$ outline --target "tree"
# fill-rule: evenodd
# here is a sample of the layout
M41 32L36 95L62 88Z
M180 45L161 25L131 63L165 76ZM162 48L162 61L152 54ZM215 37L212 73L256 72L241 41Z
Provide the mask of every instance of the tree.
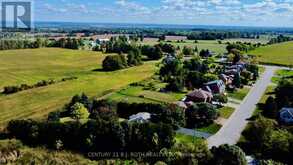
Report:
M161 35L159 38L159 43L161 41L165 41L166 40L166 36L165 35Z
M278 108L277 104L275 100L271 95L270 98L269 96L265 103L265 107L264 112L263 112L265 116L271 118L276 119L278 115Z
M194 104L194 105L188 108L187 108L185 116L186 116L187 121L187 127L190 128L205 126L210 124L213 123L214 120L218 118L219 115L215 107L212 105L208 103L197 103L199 104Z
M142 64L141 56L141 53L139 49L137 48L134 49L130 51L129 52L127 56L127 62L129 66L132 66L135 65L133 66L140 65Z
M278 104L278 107L281 108L285 106L290 106L292 105L293 95L292 96L293 90L293 80L291 79L282 79L279 83L276 89L275 90L276 96L276 100Z
M247 165L247 160L246 162L245 154L242 150L242 149L237 146L233 145L223 144L225 145L222 145L217 148L218 147L213 147L211 150L211 151L213 155L213 164L218 165L228 165L226 164L233 165Z
M179 91L183 90L184 86L184 71L183 64L180 60L175 57L167 57L163 62L163 64L159 72L160 77L163 81L168 83L166 87L168 90L173 91Z
M188 70L189 71L197 71L203 73L207 73L209 69L209 68L208 64L205 63L201 61L199 56L197 56L195 57L190 60L184 61L184 68Z
M249 146L249 152L255 153L259 155L263 150L264 146L264 142L268 140L270 135L275 128L277 124L274 120L269 119L265 118L262 116L261 116L254 121L249 124L247 129L245 129L243 133L242 133L245 138L247 142L246 143L244 146Z
M210 56L210 52L207 48L207 50L202 49L199 54L202 58L206 58Z
M79 103L74 104L71 108L71 117L78 120L81 119L87 119L89 117L89 113L88 111L83 104Z
M106 71L113 71L125 68L126 66L127 68L127 63L124 55L110 55L106 57L103 61L103 69Z
M241 87L241 78L239 73L235 74L232 84L236 87L239 88Z
M169 152L175 153L171 156L173 157L168 159L164 162L168 162L168 164L177 164L181 165L194 164L208 164L208 163L212 156L210 151L208 148L206 141L202 140L199 140L195 143L197 144L187 143L181 143L179 142L174 145ZM185 154L188 153L192 155L188 156Z
M194 50L193 49L186 46L185 45L182 51L183 54L186 55L194 55Z
M241 60L241 56L239 52L234 52L236 51L232 52L234 54L233 63L234 64L235 64Z
M204 82L207 82L214 81L219 79L217 75L209 73L203 75Z
M186 83L187 88L193 90L194 88L198 88L203 87L201 86L205 83L205 79L203 78L203 74L200 72L196 71L192 71L188 73L185 80L185 85Z
M157 45L155 46L154 46L145 45L141 47L141 50L142 54L147 56L150 60L157 60L161 58L162 58L163 54L161 47Z

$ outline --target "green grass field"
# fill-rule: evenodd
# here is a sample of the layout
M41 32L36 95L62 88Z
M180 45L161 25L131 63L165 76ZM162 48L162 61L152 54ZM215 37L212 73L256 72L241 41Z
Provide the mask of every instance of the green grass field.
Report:
M241 89L239 89L235 92L230 92L229 91L228 96L234 99L241 100L243 100L249 92L250 90L250 88L245 87Z
M288 70L282 69L277 71L276 71L275 75L272 79L272 82L276 84L278 84L278 82L284 78L293 78L293 72L292 70Z
M219 109L220 117L227 119L232 115L235 110L235 108L229 107L223 107Z
M257 56L259 61L263 63L270 64L279 65L283 65L288 66L293 65L293 42L286 42L284 43L276 44L258 48L255 50L248 53L251 54L252 54Z
M168 93L164 93L156 91L148 90L144 90L143 87L137 86L139 87L134 87L130 86L126 88L114 93L108 97L109 100L118 101L134 102L138 103L140 102L159 103L172 103L178 101L184 97L185 95L185 93L171 93L173 92Z
M222 126L218 124L214 123L212 124L211 124L208 126L196 129L198 131L205 132L211 134L215 134L220 130Z
M47 49L20 50L0 51L0 89L7 85L15 85L23 83L32 84L40 80L52 78L59 78L69 76L78 76L77 80L68 81L30 90L23 91L15 94L4 96L6 95L0 95L0 125L3 125L12 119L29 118L41 118L47 115L49 112L54 111L61 107L70 100L73 95L82 93L83 92L92 97L99 97L111 93L124 87L131 83L141 81L153 75L156 69L155 62L148 62L143 65L113 72L92 71L96 69L101 69L101 63L105 56L102 53L96 52L49 48Z
M265 44L269 42L270 38L269 36L263 36L258 39L254 39L242 38L229 39L225 39L224 41L222 41L223 43L228 42L232 42L230 43L237 42L243 42L258 43Z
M199 51L202 49L208 49L217 53L225 53L226 51L226 47L227 45L223 43L224 44L219 44L218 41L214 40L198 40L198 43L194 43L194 40L187 40L183 43L178 43L175 41L169 42L165 42L163 43L168 43L173 45L177 47L178 46L180 46L182 49L184 46L193 47L197 46ZM160 43L156 41L146 41L141 44L148 45L154 45Z
M193 144L201 143L205 140L197 137L195 137L191 136L182 134L180 133L176 133L175 139L177 144L178 143Z

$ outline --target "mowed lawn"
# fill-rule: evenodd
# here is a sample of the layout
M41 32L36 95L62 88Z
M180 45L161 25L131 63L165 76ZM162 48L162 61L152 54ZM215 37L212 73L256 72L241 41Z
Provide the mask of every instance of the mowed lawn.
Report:
M264 63L271 64L281 65L285 65L290 66L288 65L293 65L293 42L284 42L286 43L275 44L263 47L258 48L255 50L248 53L251 54L252 54L257 56L259 61Z
M143 65L113 72L92 71L96 69L101 69L101 63L105 56L98 52L83 51L51 48L53 49L16 50L10 51L0 51L0 79L1 87L8 85L14 85L24 83L32 84L43 79L55 78L54 79L70 76L78 76L77 80L68 81L30 90L24 91L10 95L0 95L0 126L12 119L29 118L41 118L47 115L49 112L54 111L61 107L70 100L73 95L82 93L83 92L92 97L99 97L107 94L126 86L131 83L140 81L149 77L152 76L156 69L155 62L148 62Z

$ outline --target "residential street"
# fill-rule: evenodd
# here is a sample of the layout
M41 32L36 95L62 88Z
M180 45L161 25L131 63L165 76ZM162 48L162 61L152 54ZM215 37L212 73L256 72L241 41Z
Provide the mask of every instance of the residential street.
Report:
M250 118L252 115L255 109L257 104L261 98L264 93L266 89L270 84L275 71L280 68L273 66L265 66L266 70L265 71L246 97L240 105L236 110L235 112L227 121L219 131L219 132L212 136L207 139L208 141L209 149L213 146L218 146L222 144L236 144L243 130L248 122L246 119Z

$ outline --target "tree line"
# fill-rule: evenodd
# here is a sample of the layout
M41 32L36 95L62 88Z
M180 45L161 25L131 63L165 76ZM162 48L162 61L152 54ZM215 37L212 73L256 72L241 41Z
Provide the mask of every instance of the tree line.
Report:
M277 36L279 37L273 38L267 43L269 44L273 44L280 43L284 42L293 41L293 37L286 36L282 35Z
M12 86L5 86L3 91L2 93L7 95L10 94L16 93L21 91L35 88L51 85L56 83L61 82L77 79L77 77L66 77L68 78L63 78L60 80L59 81L55 80L44 80L40 81L35 84L32 85L24 84Z
M44 39L37 38L36 40L30 40L12 39L6 39L0 40L0 50L20 49L36 48L45 47L48 45L48 40Z

